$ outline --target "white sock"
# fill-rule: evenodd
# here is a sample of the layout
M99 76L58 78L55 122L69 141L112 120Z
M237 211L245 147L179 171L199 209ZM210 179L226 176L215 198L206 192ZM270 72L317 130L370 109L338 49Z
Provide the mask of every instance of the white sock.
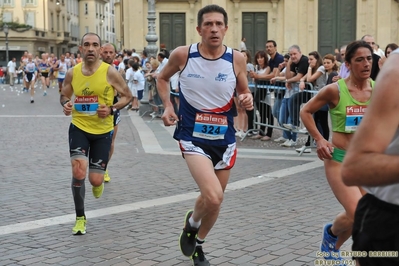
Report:
M197 246L202 246L202 245L205 241L205 240L198 237L197 236L196 245Z
M195 228L199 228L201 224L201 221L197 222L194 221L193 216L192 214L191 217L189 219L190 226Z

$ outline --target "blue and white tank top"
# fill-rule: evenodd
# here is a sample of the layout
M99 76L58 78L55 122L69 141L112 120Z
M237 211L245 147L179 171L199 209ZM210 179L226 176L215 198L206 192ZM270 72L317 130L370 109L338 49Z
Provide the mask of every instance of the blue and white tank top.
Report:
M199 44L194 44L190 46L187 62L180 74L179 81L179 94L180 98L179 117L179 121L173 137L178 140L193 141L200 143L220 146L235 143L235 131L233 125L233 116L236 111L234 104L234 93L236 86L236 77L233 65L233 51L230 47L225 47L225 52L220 58L214 59L207 59L202 56L198 49Z
M41 61L38 65L38 67L41 73L45 73L49 72L49 68L50 68L49 64L45 61Z
M34 62L28 62L25 66L25 71L29 72L30 73L34 73L36 70L36 66Z
M58 77L56 78L63 79L64 79L66 75L66 73L68 69L67 62L62 62L60 61L58 69Z

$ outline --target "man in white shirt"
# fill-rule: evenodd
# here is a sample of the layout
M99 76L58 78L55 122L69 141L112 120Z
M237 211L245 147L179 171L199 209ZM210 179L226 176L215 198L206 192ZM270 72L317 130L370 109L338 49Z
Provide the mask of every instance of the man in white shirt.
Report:
M244 37L243 37L240 44L240 51L246 51L247 49L245 42L246 42L246 38Z
M165 54L161 52L160 54L159 52L157 58L160 63L160 64L157 69L156 72L156 73L160 73L164 66L167 64L168 60L168 59Z
M10 86L13 86L14 84L14 80L17 75L16 70L16 58L11 58L13 59L9 61L7 65L7 74L10 78Z
M139 106L140 101L143 97L143 93L145 85L145 79L143 74L139 68L139 64L138 63L134 63L132 66L132 67L134 74L133 78L133 82L136 88L137 92L137 109Z

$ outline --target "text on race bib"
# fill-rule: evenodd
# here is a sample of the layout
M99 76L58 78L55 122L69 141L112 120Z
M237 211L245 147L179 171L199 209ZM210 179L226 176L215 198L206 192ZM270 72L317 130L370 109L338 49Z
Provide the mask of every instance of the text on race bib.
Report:
M347 106L346 109L346 116L345 127L345 131L356 131L362 119L367 108L367 106L365 105L363 106Z
M228 123L226 115L221 115L202 113L196 113L193 135L195 137L212 140L220 139L224 139L224 136L227 131L228 127Z
M81 113L85 114L92 115L96 114L99 104L98 103L98 96L78 96L75 98L74 105L75 110Z

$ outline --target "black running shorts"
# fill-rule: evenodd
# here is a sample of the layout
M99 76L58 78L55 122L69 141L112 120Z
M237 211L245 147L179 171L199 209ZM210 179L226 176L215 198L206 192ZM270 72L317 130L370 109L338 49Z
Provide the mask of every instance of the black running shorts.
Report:
M106 169L109 158L109 154L111 146L112 140L113 131L103 134L96 135L88 133L80 129L71 123L69 130L69 138L70 158L75 159L82 158L89 159L89 172L96 172L103 173Z
M381 200L370 194L367 194L360 199L355 213L355 217L352 234L353 240L352 250L361 252L368 256L355 257L359 262L361 266L390 266L399 265L399 210L399 206Z

